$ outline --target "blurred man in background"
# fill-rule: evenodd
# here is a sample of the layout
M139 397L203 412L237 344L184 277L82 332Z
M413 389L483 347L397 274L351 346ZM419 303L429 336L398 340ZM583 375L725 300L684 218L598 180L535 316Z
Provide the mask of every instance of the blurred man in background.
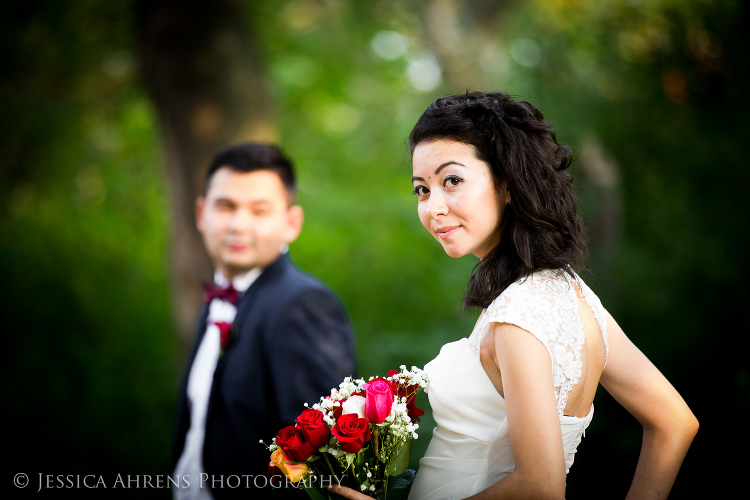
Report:
M270 452L258 441L270 441L283 426L292 425L306 403L313 404L355 371L353 332L345 310L335 294L323 284L295 267L287 253L289 244L297 238L303 225L303 210L296 202L296 185L292 164L276 146L251 142L226 149L215 157L206 175L205 194L196 201L197 226L215 266L214 284L206 288L205 304L198 319L196 336L179 396L174 444L175 476L189 476L189 488L185 488L185 479L173 490L175 498L206 499L247 496L247 488L261 488L270 496L273 489L263 477L267 470Z

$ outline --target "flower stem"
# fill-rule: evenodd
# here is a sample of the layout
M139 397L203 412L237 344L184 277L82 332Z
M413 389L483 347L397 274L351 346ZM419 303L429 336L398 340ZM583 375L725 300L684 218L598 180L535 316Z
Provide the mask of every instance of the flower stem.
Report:
M332 465L328 457L328 453L326 452L327 453L323 453L323 457L325 460L328 466L331 473L332 474L334 474L335 473Z

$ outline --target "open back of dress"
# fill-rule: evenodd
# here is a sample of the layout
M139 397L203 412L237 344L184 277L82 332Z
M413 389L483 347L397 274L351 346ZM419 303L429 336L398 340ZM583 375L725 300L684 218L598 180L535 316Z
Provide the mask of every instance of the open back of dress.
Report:
M572 465L577 447L593 416L593 404L585 417L567 416L565 412L569 396L581 379L583 368L583 348L586 342L586 333L579 303L579 295L595 319L605 347L605 364L608 347L606 336L606 316L600 301L579 277L556 271L541 271L514 283L492 302L479 318L470 337L444 345L438 356L424 367L430 381L428 395L437 425L410 493L410 499L458 499L467 497L482 490L498 481L514 470L515 465L509 435L505 402L485 372L478 357L481 340L493 322L513 324L529 332L543 344L550 356L555 395L562 434L567 474Z

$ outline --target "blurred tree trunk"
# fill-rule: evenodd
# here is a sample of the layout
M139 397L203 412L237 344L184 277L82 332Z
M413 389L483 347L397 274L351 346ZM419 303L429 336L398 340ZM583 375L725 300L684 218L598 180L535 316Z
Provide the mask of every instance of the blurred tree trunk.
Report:
M424 24L426 33L432 49L438 57L444 70L446 87L450 93L459 93L468 90L488 90L495 89L496 83L492 76L493 72L490 68L497 65L497 47L502 45L502 30L497 30L507 10L513 7L517 0L428 0L424 5Z
M620 243L622 230L622 205L621 178L620 169L616 161L608 154L596 133L589 132L583 137L580 148L580 167L583 175L580 184L590 205L589 212L585 214L590 248L589 252L596 261L609 263Z
M187 346L201 299L200 281L211 277L211 264L206 254L200 235L195 228L194 201L201 194L204 174L213 154L232 143L250 140L273 140L275 136L270 97L263 80L261 65L246 23L247 18L241 2L233 0L193 1L161 0L141 0L138 4L138 57L141 74L158 114L170 188L173 309L179 334Z

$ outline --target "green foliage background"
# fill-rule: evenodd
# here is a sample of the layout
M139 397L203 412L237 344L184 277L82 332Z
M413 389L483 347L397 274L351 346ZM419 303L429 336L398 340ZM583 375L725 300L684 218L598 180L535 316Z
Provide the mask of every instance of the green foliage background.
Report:
M748 140L748 8L742 1L668 0L535 0L512 2L496 21L498 58L484 68L480 79L456 85L448 82L429 92L417 92L404 76L409 57L429 48L421 2L263 1L247 2L248 15L278 108L282 145L297 164L307 225L291 252L297 263L337 289L355 325L361 376L380 374L401 364L424 366L445 343L469 334L477 313L460 314L459 304L474 258L450 259L418 223L410 186L410 168L404 140L422 110L438 96L484 85L520 95L537 104L556 127L560 138L580 151L583 139L594 132L620 169L619 233L611 246L594 246L583 276L637 344L679 389L703 425L675 487L675 498L729 487L740 475L741 464L723 459L729 443L747 443L746 413L750 406L750 372L744 355L750 323L746 315L749 177L746 147ZM137 77L134 56L134 14L131 0L20 3L7 1L0 31L0 271L7 283L2 291L4 406L10 437L8 480L16 473L168 474L173 406L185 352L174 332L169 311L168 194L154 111ZM568 479L568 498L600 498L602 489L624 497L640 446L640 427L604 392L597 398L597 413ZM408 53L391 61L378 57L370 46L374 35L385 30L399 31L410 40ZM593 223L605 202L575 166L583 214ZM534 40L542 55L539 64L524 67L507 49L521 37ZM689 43L690 30L708 30L711 58L699 61ZM411 464L416 467L435 421L427 413ZM166 490L137 489L125 497L168 497Z

